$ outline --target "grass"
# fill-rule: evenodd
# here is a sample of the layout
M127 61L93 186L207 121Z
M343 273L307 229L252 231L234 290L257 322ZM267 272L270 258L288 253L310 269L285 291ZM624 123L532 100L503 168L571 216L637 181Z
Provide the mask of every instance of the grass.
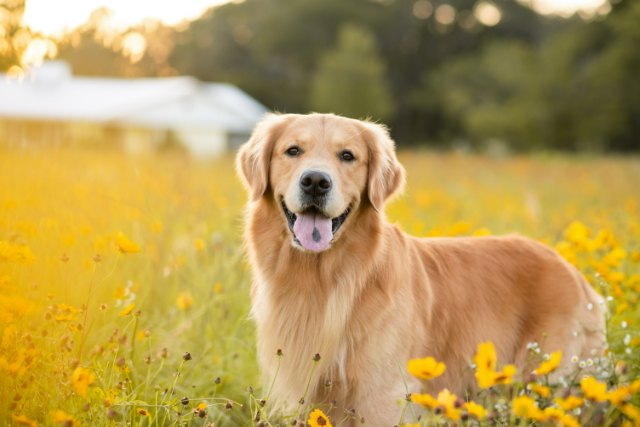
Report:
M235 176L232 157L201 163L181 156L161 155L130 157L116 151L0 151L0 425L259 425L255 415L260 412L263 423L277 424L276 420L267 421L260 400L268 393L258 385L253 323L248 319L250 274L241 246L242 212L245 194ZM637 309L640 281L640 160L540 155L500 159L452 154L405 152L400 155L410 177L405 195L387 207L388 218L415 235L469 235L521 233L549 243L580 268L598 290L609 297L609 336L613 363L599 371L609 390L631 383L640 376L640 316ZM514 385L496 385L477 400L490 411L483 422L506 425L526 422L514 415L511 399L519 393L536 397L538 407L553 406L552 400L524 391L526 384L516 379ZM592 400L570 413L584 423L600 414L612 423L640 423L627 413L632 409ZM454 422L441 402L424 415L430 423ZM639 405L636 392L627 397L624 404ZM313 406L312 401L299 415L305 422ZM557 385L551 389L558 397L570 389Z

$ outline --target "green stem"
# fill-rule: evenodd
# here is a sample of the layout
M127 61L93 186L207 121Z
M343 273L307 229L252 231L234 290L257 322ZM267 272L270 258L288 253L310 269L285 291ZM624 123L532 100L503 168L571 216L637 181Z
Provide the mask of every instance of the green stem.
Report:
M270 385L266 398L267 403L268 402L272 392L274 385L280 369L282 356L277 356L278 358L278 362L275 374Z
M307 396L313 376L317 367L318 363L318 361L314 359L313 362L312 368L307 382L304 393L302 397L299 402L298 409L296 417L298 417L303 406L306 402Z

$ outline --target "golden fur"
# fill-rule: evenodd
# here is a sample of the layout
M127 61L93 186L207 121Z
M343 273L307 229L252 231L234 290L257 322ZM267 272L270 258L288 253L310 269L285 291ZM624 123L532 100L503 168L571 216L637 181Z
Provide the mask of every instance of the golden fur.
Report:
M404 186L404 170L395 156L394 144L382 126L332 115L269 115L257 126L250 140L241 149L237 158L238 170L250 193L245 239L254 277L252 292L252 313L257 325L257 352L266 387L274 380L271 405L285 411L298 404L312 372L307 402L338 402L333 417L340 420L342 410L352 408L372 426L387 426L397 424L404 394L420 390L420 383L405 374L406 360L431 355L448 366L443 376L431 382L434 392L444 387L461 394L474 388L474 372L470 365L478 343L489 340L495 344L500 363L516 363L521 369L528 370L526 344L537 341L546 352L563 350L565 363L572 357L600 353L605 345L602 300L578 271L547 246L519 236L463 238L415 238L384 220L383 203ZM332 176L342 209L353 208L329 249L318 253L303 250L294 244L281 204L297 184L302 170L319 167ZM343 163L336 154L347 147L356 156L356 162ZM286 157L285 152L293 142L305 151L297 158ZM312 370L312 358L317 352L322 358ZM279 348L284 353L280 361L276 353Z

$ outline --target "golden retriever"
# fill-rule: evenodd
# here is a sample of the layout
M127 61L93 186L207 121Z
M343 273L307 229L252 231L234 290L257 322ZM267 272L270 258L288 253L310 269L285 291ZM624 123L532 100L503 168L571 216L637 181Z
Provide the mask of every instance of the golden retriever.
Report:
M398 424L403 396L420 390L421 382L407 377L405 369L407 359L431 355L446 364L446 374L430 382L433 392L445 387L458 394L474 388L474 371L470 363L479 343L490 339L496 346L499 361L527 369L527 343L538 342L545 352L563 350L565 363L573 356L586 356L602 352L605 344L602 299L588 284L581 274L551 249L526 237L422 238L411 237L384 219L384 202L403 188L405 171L396 157L394 144L384 126L329 114L269 114L257 125L249 141L240 148L236 166L250 194L245 239L254 278L252 290L252 314L257 325L257 351L266 389L272 388L271 406L290 411L304 396L307 402L334 402L333 419L338 421L345 409L353 410L373 427Z

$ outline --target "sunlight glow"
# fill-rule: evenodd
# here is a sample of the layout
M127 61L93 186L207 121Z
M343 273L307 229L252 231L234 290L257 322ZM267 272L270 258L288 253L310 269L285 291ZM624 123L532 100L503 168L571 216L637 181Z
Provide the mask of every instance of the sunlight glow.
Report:
M427 19L432 15L433 11L433 6L429 0L417 0L413 6L413 13L417 18L422 20Z
M441 24L446 25L452 24L455 20L456 15L456 11L453 7L448 4L443 4L438 6L435 12L435 18L437 22Z
M135 63L141 60L144 55L147 45L145 37L141 34L137 32L131 32L126 35L122 42L123 47L122 50L124 54L128 57L131 63Z
M156 19L168 25L176 25L182 22L197 19L207 8L229 2L231 0L189 0L160 2L152 0L28 0L26 4L26 8L23 20L31 29L44 35L58 37L85 23L93 11L102 7L106 7L113 11L113 32L120 32L147 19ZM608 0L517 0L521 3L529 5L541 13L568 16L578 11L584 16L609 13L611 7ZM499 10L488 1L480 1L474 10L475 18L488 27L495 20L500 21L501 17ZM436 19L440 24L448 25L454 22L457 11L444 2L435 11ZM427 19L434 13L434 6L430 0L417 0L413 6L413 14L419 19Z
M482 1L477 3L474 9L474 15L477 20L482 24L486 26L495 26L500 22L502 18L502 14L499 8L494 5L494 4L487 1Z
M14 65L10 67L6 73L6 78L5 76L6 81L13 81L22 82L25 78L25 74L24 70L20 67L16 65Z
M53 58L57 55L58 49L56 44L52 41L48 39L36 38L29 42L26 49L23 53L21 59L21 63L25 65L32 65L37 66L41 65L45 58Z
M611 7L607 0L520 0L521 3L530 4L537 12L544 14L556 14L567 17L578 11L579 11L584 15L605 14L609 12Z
M107 7L113 11L119 28L124 29L148 19L155 19L169 25L174 25L186 20L192 20L197 18L207 9L213 6L228 2L228 0L189 0L160 2L151 0L137 0L133 1L125 0L28 0L26 6L23 22L34 30L46 35L59 36L85 23L94 10L103 7Z

